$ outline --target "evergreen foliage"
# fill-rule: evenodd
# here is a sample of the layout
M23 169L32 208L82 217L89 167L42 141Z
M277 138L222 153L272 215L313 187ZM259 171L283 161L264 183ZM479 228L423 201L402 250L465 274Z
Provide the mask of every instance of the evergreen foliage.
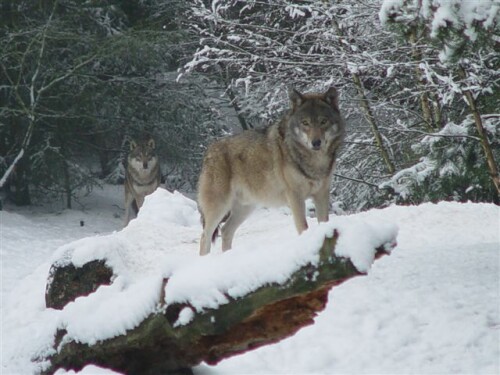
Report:
M424 137L421 143L413 145L417 155L423 155L418 163L395 174L391 180L383 184L383 188L390 188L395 191L397 203L407 203L436 202L442 200L486 202L497 202L497 195L484 162L484 155L477 137L472 116L468 116L461 124L449 123L437 133ZM500 153L498 117L493 116L484 118L489 138L493 140L492 145L496 160L500 159Z
M177 25L175 18L186 4L176 1L169 2L170 10L158 19L155 2L109 1L82 3L72 0L52 0L39 3L11 1L2 1L0 70L1 84L0 104L2 173L23 149L24 154L3 189L17 204L30 204L34 198L62 196L70 207L71 198L77 190L83 187L90 189L102 178L119 182L123 173L122 161L127 151L129 140L148 134L157 139L165 171L171 171L174 166L186 172L185 186L192 190L195 185L194 178L204 147L214 134L218 135L217 112L213 110L206 91L212 84L205 78L193 76L177 82L175 70L191 51L192 38Z

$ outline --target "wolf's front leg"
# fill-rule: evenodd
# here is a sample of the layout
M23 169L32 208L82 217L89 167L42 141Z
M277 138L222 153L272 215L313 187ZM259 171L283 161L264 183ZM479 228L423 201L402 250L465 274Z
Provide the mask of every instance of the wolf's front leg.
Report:
M305 202L303 198L298 193L294 192L287 192L287 199L288 203L293 215L295 225L297 230L299 234L308 229L308 225L306 220L305 209Z
M129 213L130 209L128 205L125 208L124 226L125 227L126 227L130 221L130 211Z
M210 252L211 242L211 235L209 234L204 230L201 237L200 242L200 250L199 254L202 256L206 255Z
M136 216L136 214L133 206L134 202L134 201L127 200L125 203L125 215L124 226L127 226L131 220L135 218Z
M318 222L327 222L329 218L329 183L325 183L323 187L315 194L312 196L315 206L316 214Z
M137 206L138 210L142 207L145 199L145 194L137 194L136 201Z

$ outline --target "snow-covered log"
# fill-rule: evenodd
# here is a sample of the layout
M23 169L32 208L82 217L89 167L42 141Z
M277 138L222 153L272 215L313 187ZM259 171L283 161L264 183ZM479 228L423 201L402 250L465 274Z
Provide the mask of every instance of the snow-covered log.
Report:
M191 237L199 232L196 204L181 195L159 190L148 198L138 218L122 231L108 236L84 239L60 248L54 260L47 287L47 302L58 300L53 308L62 308L60 324L55 335L54 346L46 372L51 374L60 368L79 370L90 363L129 374L151 374L183 372L204 361L211 364L233 355L284 339L303 327L313 323L313 318L326 306L329 289L350 278L366 273L375 258L390 251L395 244L396 228L391 225L375 225L358 221L317 225L302 235L271 241L267 246L237 247L228 252L199 257ZM82 280L82 296L75 298L75 280ZM177 247L168 238L178 232ZM111 272L112 278L100 277Z

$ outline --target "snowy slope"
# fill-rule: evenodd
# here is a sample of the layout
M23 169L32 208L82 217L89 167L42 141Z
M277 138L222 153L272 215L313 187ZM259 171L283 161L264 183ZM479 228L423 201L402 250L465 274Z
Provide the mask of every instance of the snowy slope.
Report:
M441 203L437 205L428 204L416 207L393 207L345 217L331 217L331 221L340 227L347 222L378 223L395 223L399 226L398 246L392 255L378 261L366 276L354 279L334 289L326 310L316 318L316 324L300 331L293 337L276 344L226 360L213 367L202 365L195 370L199 374L348 373L462 373L487 374L500 372L500 281L499 277L500 249L500 210L494 205ZM1 218L2 292L2 374L29 374L37 370L29 358L50 348L49 334L61 317L60 312L44 309L44 288L50 262L69 249L67 244L55 252L57 247L72 240L98 233L107 233L120 228L122 222L111 213L116 209L108 206L99 211L64 211L61 215L45 214L34 218L4 211ZM270 250L285 239L296 238L291 217L286 210L261 210L253 215L239 230L235 239L235 249L266 247ZM151 247L168 248L173 245L195 258L200 229L197 216L187 203L168 212L151 205L148 217L159 222L181 221L182 237L175 233L158 233ZM89 367L81 372L87 374L112 372ZM75 226L83 215L87 224L83 227ZM141 244L141 237L126 239ZM144 260L137 267L147 266L152 263ZM311 218L312 231L319 228ZM139 220L134 225L139 226L148 224ZM217 251L211 258L220 256Z
M500 370L500 209L492 205L441 203L437 205L427 204L417 207L392 207L356 215L395 220L400 228L397 248L390 257L386 257L375 264L369 276L349 281L331 292L327 308L316 320L316 324L301 331L291 338L271 347L266 347L239 357L228 359L214 368L214 373L221 374L252 373L310 374L314 373L391 374L415 373L420 374L498 374Z

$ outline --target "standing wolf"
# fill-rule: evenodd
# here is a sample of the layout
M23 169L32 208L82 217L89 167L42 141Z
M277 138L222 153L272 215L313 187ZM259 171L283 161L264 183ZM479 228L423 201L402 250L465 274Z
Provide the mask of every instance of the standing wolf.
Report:
M137 143L134 141L130 141L130 150L127 161L128 161L125 176L125 207L126 211L125 216L125 227L134 218L136 217L139 210L143 204L145 196L150 194L156 190L160 184L161 176L160 168L158 158L155 151L155 141L152 139Z
M290 91L291 110L279 122L261 131L251 130L219 141L211 145L206 152L199 180L198 193L198 203L202 215L203 231L200 243L200 256L210 252L211 241L215 239L220 222L226 221L221 230L223 251L230 249L235 231L253 210L256 206L275 206L288 205L291 209L297 231L301 233L308 228L305 213L305 198L312 197L315 203L318 221L328 221L329 201L329 191L332 172L337 154L345 134L345 126L338 107L338 93L334 87L321 94L302 94L295 90Z

